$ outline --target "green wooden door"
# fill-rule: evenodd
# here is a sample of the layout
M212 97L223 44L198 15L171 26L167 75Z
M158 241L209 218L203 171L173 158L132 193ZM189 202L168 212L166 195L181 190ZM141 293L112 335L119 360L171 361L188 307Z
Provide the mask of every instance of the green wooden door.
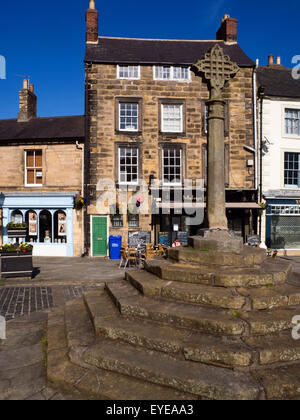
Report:
M108 243L107 234L107 218L105 217L93 217L92 220L92 230L93 252L93 256L106 256L107 254L107 241Z

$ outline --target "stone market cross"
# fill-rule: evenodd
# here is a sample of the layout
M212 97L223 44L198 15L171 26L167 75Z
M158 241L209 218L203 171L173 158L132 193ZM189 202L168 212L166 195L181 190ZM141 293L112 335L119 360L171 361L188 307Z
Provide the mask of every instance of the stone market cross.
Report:
M239 71L238 65L230 60L228 56L224 54L223 50L217 43L209 52L205 54L205 58L199 61L194 65L198 72L204 74L205 79L209 81L210 89L210 98L207 104L209 108L208 125L208 187L207 204L208 224L210 230L220 229L221 230L228 230L228 225L226 216L225 195L225 173L224 150L224 111L225 103L222 97L222 91L227 81Z

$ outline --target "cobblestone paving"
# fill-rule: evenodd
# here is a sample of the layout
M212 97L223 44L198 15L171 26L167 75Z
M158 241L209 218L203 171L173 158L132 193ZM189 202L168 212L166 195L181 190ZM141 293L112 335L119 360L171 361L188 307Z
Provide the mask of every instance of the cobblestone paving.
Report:
M6 287L0 289L0 315L5 317L6 321L17 318L24 315L28 315L36 312L54 309L56 305L54 294L54 289L60 289L61 294L63 294L65 301L81 297L85 292L98 286L75 286L69 285L58 288L59 287Z

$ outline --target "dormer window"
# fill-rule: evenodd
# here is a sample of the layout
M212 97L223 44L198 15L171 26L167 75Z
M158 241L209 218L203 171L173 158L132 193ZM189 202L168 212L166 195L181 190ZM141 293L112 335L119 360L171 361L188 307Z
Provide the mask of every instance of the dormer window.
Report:
M189 67L177 66L154 66L154 80L164 80L185 81L190 81L190 69Z
M118 65L117 68L117 78L120 79L139 80L140 78L140 66L133 65Z

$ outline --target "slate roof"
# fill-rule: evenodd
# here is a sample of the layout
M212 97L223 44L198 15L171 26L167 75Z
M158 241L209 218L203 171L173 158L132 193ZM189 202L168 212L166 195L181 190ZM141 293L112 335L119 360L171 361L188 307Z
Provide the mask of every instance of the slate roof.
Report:
M37 118L33 119L28 122L18 122L16 119L0 120L0 141L9 140L37 140L44 139L42 140L55 139L83 139L85 136L85 120L84 116L66 116L62 117L55 117Z
M87 44L85 58L85 62L108 63L139 64L191 65L195 64L198 60L203 58L205 53L208 51L217 43L222 46L225 54L229 55L232 61L236 62L241 67L254 67L255 63L245 54L238 44L227 45L222 41L192 41L170 40L153 40L141 39L121 38L99 37L99 44Z
M257 69L258 86L265 86L265 95L271 96L282 97L300 98L300 79L297 80L292 77L292 69L283 68L265 67L262 66Z

